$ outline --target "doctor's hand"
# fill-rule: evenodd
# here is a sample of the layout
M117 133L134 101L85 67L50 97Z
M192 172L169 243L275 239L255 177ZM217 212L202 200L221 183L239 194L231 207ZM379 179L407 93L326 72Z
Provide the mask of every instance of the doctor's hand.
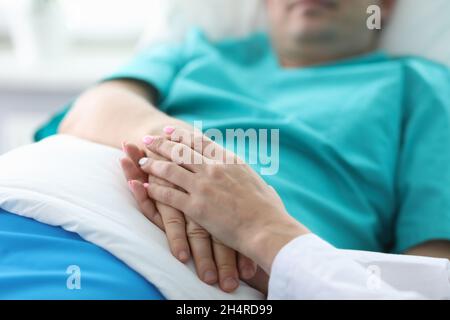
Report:
M269 274L273 260L282 247L296 237L309 233L307 229L288 214L280 198L274 189L268 185L248 166L232 153L224 149L202 135L201 140L180 128L165 137L153 137L147 141L147 149L171 161L163 161L150 158L143 158L139 162L143 171L169 182L177 187L171 187L150 183L146 185L148 194L153 199L181 211L207 230L215 237L230 247L252 259Z
M227 292L235 291L239 284L239 275L243 280L254 278L256 271L256 264L244 256L237 253L210 236L206 230L178 210L149 198L143 185L150 183L168 187L175 187L174 185L162 179L146 173L141 170L138 163L141 158L145 157L162 160L163 158L148 150L144 152L134 145L124 143L123 150L128 156L120 161L132 192L142 213L151 221L166 233L171 251L174 256L184 263L188 261L192 254L197 272L200 279L209 284L215 284L218 280L221 289Z

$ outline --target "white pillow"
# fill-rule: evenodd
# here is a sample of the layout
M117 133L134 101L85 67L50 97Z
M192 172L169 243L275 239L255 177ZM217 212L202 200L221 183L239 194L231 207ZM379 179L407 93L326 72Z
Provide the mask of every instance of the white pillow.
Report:
M149 14L149 24L140 41L139 48L146 47L163 42L168 42L181 41L189 30L195 27L200 27L208 36L212 40L220 40L229 37L244 37L256 31L266 29L265 11L263 6L264 0L153 0L159 9Z
M392 54L403 55L416 55L425 57L446 64L450 66L450 1L446 0L400 0L395 9L394 14L386 30L382 43L382 47Z
M79 234L82 238L99 246L110 252L155 285L167 299L262 299L263 295L243 283L235 293L227 294L216 287L207 285L198 279L192 262L186 265L174 258L170 252L165 235L139 212L121 171L119 159L124 156L121 151L68 136L54 136L35 144L17 149L0 157L0 207L9 212L28 217L49 225L60 226L66 230Z
M140 42L139 48L162 42L180 41L189 29L195 26L200 27L213 40L218 40L228 37L245 36L257 31L267 29L267 22L265 18L265 0L153 0L159 2L159 9L151 13L149 19L150 23ZM390 24L385 30L381 47L392 54L420 55L450 65L450 1L446 0L399 0Z

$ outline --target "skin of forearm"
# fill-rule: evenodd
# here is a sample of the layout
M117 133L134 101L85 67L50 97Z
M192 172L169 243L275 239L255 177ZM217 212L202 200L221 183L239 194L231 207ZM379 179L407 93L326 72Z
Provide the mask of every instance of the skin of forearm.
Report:
M148 134L154 134L159 133L162 127L171 123L173 119L158 110L152 103L154 99L151 95L143 86L133 82L124 80L125 81L114 81L103 83L87 91L78 98L69 112L59 127L59 133L72 135L95 142L113 147L120 148L122 142L125 141L140 144L142 137Z
M253 232L249 234L253 235L250 241L241 242L246 246L242 250L251 258L268 274L270 275L273 262L281 249L291 241L300 236L305 235L310 233L310 231L302 225L293 219L287 217L283 219L277 219L272 222L258 228Z
M433 241L430 241L417 246L407 251L406 254L410 255L425 256L437 258L441 258L450 259L450 241L442 240L437 240Z

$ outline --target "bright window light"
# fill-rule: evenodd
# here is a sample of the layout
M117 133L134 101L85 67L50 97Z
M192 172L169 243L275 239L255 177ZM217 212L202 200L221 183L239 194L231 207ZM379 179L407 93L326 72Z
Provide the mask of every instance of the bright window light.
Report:
M60 0L68 28L73 37L85 39L119 40L135 39L143 30L148 23L149 13L153 10L158 10L158 4L161 0Z

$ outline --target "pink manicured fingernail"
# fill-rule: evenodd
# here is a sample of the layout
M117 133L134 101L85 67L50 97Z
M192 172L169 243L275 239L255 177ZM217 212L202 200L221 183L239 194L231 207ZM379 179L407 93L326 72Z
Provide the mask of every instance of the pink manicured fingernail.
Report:
M175 130L176 129L172 126L168 126L164 127L163 131L167 134L172 134Z
M149 186L149 184L147 183L145 183L143 184L144 188L148 188Z
M152 143L155 140L154 137L150 136L145 136L143 139L144 144L148 145Z

